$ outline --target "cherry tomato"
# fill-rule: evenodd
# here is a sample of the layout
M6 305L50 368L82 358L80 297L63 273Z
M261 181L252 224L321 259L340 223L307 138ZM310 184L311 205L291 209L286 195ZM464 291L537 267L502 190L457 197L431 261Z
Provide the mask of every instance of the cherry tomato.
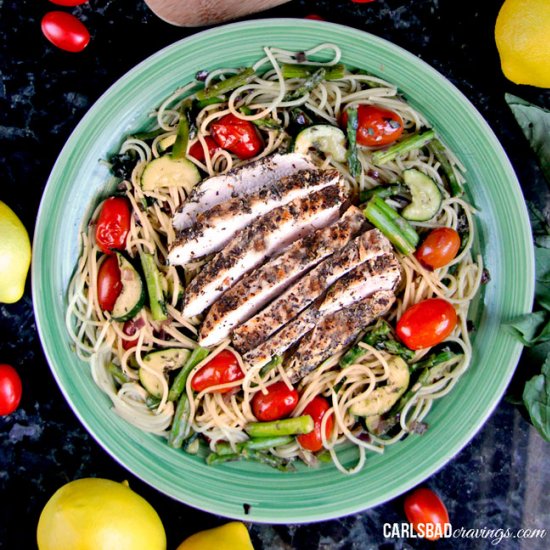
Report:
M241 119L232 114L227 114L211 125L211 134L215 142L221 147L235 154L239 159L243 160L253 157L259 153L263 147L261 138L256 128L250 121Z
M129 336L133 336L139 330L134 320L130 319L130 320L124 322L123 328L122 330L125 335ZM122 339L121 341L123 349L126 350L136 346L138 342L139 336L131 340L127 339Z
M432 229L415 253L415 256L423 266L433 270L444 266L451 262L456 256L460 248L461 243L461 239L457 231L451 228L445 227Z
M266 388L268 393L264 395L260 390L255 394L252 400L252 410L256 418L260 421L272 421L288 417L297 405L299 398L298 392L294 388L289 389L285 382L277 382L270 385Z
M131 213L129 201L123 197L110 197L104 201L102 208L98 217L96 229L96 241L100 249L106 254L112 254L114 250L120 250L125 248L126 239L130 229L131 221Z
M324 18L316 14L309 14L304 17L308 19L315 20L324 21Z
M11 365L5 364L0 364L0 416L8 415L15 411L20 403L22 392L22 385L21 380L16 370Z
M116 301L122 289L121 275L116 256L111 255L104 260L99 269L97 279L97 284L98 302L101 309L105 311L112 311Z
M323 446L321 434L321 423L324 416L330 406L327 400L323 397L318 395L306 406L302 414L311 416L314 422L314 430L307 434L298 435L297 440L301 447L307 450L314 452L321 450ZM332 431L334 423L332 414L327 420L325 426L325 437L328 438Z
M214 386L237 381L244 378L244 374L235 355L230 350L223 350L196 372L193 377L191 385L194 392L200 392ZM233 391L233 388L218 389L214 393L227 393Z
M200 162L205 162L205 155L203 147L200 141L196 141L189 149L188 155L194 158ZM210 157L212 157L219 147L216 143L212 137L206 135L205 140Z
M61 11L52 11L45 14L41 22L41 28L43 33L48 40L57 47L63 50L75 53L83 50L88 44L90 40L90 35L88 29L81 21L71 14Z
M89 0L48 0L52 3L58 5L69 7L71 7L83 4L87 2Z
M406 310L399 320L396 327L396 333L406 346L413 350L417 350L434 346L447 338L454 329L457 323L457 317L456 312L452 304L441 298L430 298L413 305Z
M372 105L359 105L357 110L358 126L356 135L358 144L364 146L382 146L390 144L399 138L403 131L403 122L400 116L395 112L379 107ZM348 116L346 111L343 111L341 119L341 125L346 128Z
M422 535L427 539L433 541L440 538L440 533L432 533L435 526L439 525L438 531L443 532L444 525L449 523L449 517L448 512L444 504L437 494L427 488L418 488L407 495L404 502L404 508L405 514L409 522L418 533ZM424 527L428 524L433 525L432 529ZM418 526L422 523L422 527ZM432 534L430 537L430 530Z
M370 3L376 1L374 0L352 0L353 3Z

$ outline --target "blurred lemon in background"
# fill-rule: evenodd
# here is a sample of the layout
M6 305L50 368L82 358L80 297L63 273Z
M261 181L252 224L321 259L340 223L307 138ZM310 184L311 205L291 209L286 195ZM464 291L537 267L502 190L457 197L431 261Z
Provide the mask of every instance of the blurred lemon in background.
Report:
M0 302L7 303L15 303L24 295L25 284L31 260L31 245L28 232L16 214L4 203L0 200Z
M495 39L500 58L503 73L511 82L539 87L550 87L550 0L505 0L498 14L495 27Z
M177 550L254 550L247 527L242 522L234 521L218 527L198 532L192 535L185 540L178 546Z
M56 491L44 507L39 520L37 531L38 550L166 550L166 537L164 527L157 513L148 502L124 484L102 478L83 478L68 483Z

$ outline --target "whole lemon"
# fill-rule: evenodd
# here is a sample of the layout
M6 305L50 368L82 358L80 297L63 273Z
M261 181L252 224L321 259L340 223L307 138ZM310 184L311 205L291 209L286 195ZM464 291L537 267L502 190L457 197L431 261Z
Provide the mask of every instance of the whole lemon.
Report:
M242 522L234 521L225 524L218 527L197 532L186 539L177 547L177 550L254 550L247 527Z
M498 14L495 27L495 39L500 58L502 70L507 79L515 83L541 87L550 87L550 0L505 0Z
M26 229L16 214L4 203L0 200L0 302L7 303L14 303L21 299L24 293L25 284L31 260L31 246L29 236Z
M157 513L147 501L122 483L100 478L82 478L68 483L56 491L44 507L39 520L37 531L38 550L166 550L166 534L162 523Z

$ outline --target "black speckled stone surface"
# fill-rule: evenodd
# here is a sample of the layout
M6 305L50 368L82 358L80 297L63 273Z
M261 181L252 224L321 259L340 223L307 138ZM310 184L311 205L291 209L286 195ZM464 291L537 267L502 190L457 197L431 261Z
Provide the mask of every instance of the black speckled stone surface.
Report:
M59 8L45 0L1 0L0 5L0 198L14 209L32 234L41 195L51 168L69 134L98 97L127 70L161 48L201 29L176 28L161 21L139 0L94 0L75 8ZM29 281L24 298L15 305L0 305L0 361L13 364L21 375L25 393L18 411L0 419L0 548L23 550L35 548L36 525L43 506L57 488L72 479L89 476L126 480L156 508L165 525L171 550L192 532L224 523L225 519L186 507L136 479L110 457L85 431L63 398L45 361L35 329ZM356 27L392 41L424 59L456 85L471 100L492 127L512 161L526 198L548 208L548 190L534 157L504 102L504 92L509 92L549 108L548 90L514 85L502 76L493 36L494 23L502 0L451 0L380 0L362 5L346 1L296 0L254 17L301 17L314 13L328 20ZM550 449L512 405L503 400L473 441L447 465L423 484L437 490L448 507L453 527L516 530L522 528L550 529ZM405 521L400 498L357 515L311 525L274 526L253 524L250 529L256 549L280 549L463 548L491 548L490 539L449 539L433 544L416 539L384 539L382 523ZM55 49L43 37L39 28L42 15L53 9L68 10L78 16L89 28L93 39L84 53L72 54ZM543 539L503 539L498 548L544 549L550 547L550 535Z

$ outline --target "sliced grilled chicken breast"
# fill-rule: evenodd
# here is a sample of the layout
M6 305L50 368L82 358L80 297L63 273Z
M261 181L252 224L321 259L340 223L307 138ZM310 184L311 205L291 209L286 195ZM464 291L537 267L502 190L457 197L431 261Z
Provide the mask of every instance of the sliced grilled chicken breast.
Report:
M233 238L202 270L191 282L187 288L184 296L183 313L184 317L192 317L201 313L213 303L227 290L243 276L263 262L266 258L279 252L296 240L319 228L323 227L333 222L339 217L345 198L341 186L333 185L277 208L258 218L247 227L236 234Z
M345 246L361 229L366 221L361 211L352 205L338 221L331 225L315 231L311 234L295 242L283 252L247 275L221 296L211 307L202 325L199 335L199 344L204 347L214 346L228 336L233 328L247 319L286 288L306 271L331 254Z
M377 291L384 290L392 291L398 284L401 276L399 263L394 254L389 253L364 262L336 282L325 295L307 308L268 339L255 348L243 355L243 359L252 367L264 366L274 355L281 355L327 316L360 301Z
M352 344L360 333L365 328L376 318L383 315L388 311L395 300L394 292L387 290L383 290L374 293L362 300L325 317L307 334L303 337L290 360L290 366L286 369L286 373L293 384L297 383L305 376L317 368L320 364L331 356L345 349L348 345Z
M362 263L372 258L392 251L392 246L388 239L377 229L372 229L356 237L345 246L324 260L287 289L284 293L247 321L236 328L232 333L232 343L242 354L257 346L284 325L289 322L304 309L312 303L329 287L341 277Z
M198 214L207 210L231 198L252 193L265 186L275 182L283 177L304 169L315 169L313 163L306 157L297 153L283 154L277 153L231 170L225 174L205 179L194 188L185 202L173 218L173 225L178 231L194 225Z
M230 240L237 231L245 227L256 218L277 207L282 206L297 198L303 197L313 192L338 183L341 177L337 171L333 170L320 171L314 170L300 170L294 174L284 177L278 181L270 184L251 194L232 198L214 206L208 210L197 215L195 224L183 230L171 247L168 258L169 262L181 265L222 249Z

